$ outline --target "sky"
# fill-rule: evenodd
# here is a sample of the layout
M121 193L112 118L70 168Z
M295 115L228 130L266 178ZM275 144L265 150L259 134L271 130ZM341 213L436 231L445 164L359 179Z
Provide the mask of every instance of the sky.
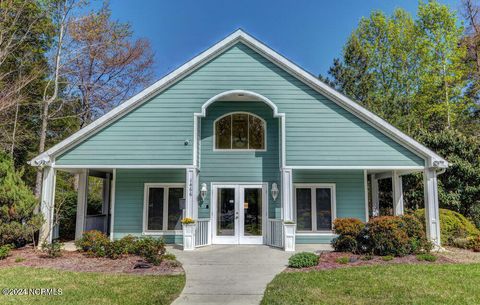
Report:
M136 37L148 38L155 54L155 78L159 79L239 28L244 30L314 75L326 74L334 58L341 56L342 48L351 32L355 29L362 16L368 16L373 10L381 10L389 14L396 8L401 7L415 15L419 1L415 0L394 1L390 0L310 0L278 0L274 1L256 0L168 0L110 0L113 19L130 23ZM455 10L459 10L460 0L439 0ZM102 4L97 2L94 6Z

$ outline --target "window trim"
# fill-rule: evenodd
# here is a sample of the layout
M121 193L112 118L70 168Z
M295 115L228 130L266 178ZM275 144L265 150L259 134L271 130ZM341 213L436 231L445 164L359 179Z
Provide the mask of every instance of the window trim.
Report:
M168 230L168 203L169 188L183 188L183 198L185 198L185 183L144 183L144 195L143 218L143 224L142 226L143 230L142 235L162 235L168 233L180 234L184 231L180 230ZM163 215L167 217L163 217L162 230L148 230L148 206L149 192L150 188L164 188L163 201Z
M240 111L233 111L235 112L230 112L222 115L213 121L213 151L224 152L263 152L267 151L267 124L266 120L259 116L255 114L250 112ZM227 116L231 116L235 114L245 114L253 116L261 120L264 125L263 129L264 135L264 149L232 149L234 148L226 149L216 148L216 123ZM248 118L247 137L249 141L249 133L250 129L249 127L250 121ZM230 141L232 141L233 124L231 124L231 130Z
M294 184L293 200L294 220L297 224L297 188L305 188L310 189L311 192L312 230L297 230L298 233L306 235L307 234L323 234L327 233L329 234L333 234L333 223L336 218L336 183L307 183L309 184L302 183ZM332 222L332 226L331 230L317 230L316 213L316 194L315 190L319 188L326 188L331 189L331 208Z

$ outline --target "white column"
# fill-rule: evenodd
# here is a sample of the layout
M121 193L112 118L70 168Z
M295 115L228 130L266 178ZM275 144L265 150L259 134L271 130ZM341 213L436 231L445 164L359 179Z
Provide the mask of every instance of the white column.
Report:
M197 200L194 199L195 195L194 191L195 189L194 185L196 181L196 169L194 168L187 168L186 171L186 182L185 213L185 217L193 218L194 216L194 204Z
M52 241L54 214L55 189L56 179L56 170L50 167L45 167L43 170L43 176L41 198L40 211L43 215L44 221L39 233L39 241L38 245L41 246L43 242L51 243Z
M437 175L435 169L426 169L424 172L424 192L425 206L426 228L426 234L429 239L437 248L441 247L440 231L439 208L438 198L437 181Z
M111 175L110 173L106 173L105 179L103 179L103 183L102 210L102 214L106 215L104 219L104 233L107 233L108 225L108 217L110 206L110 199Z
M393 212L395 216L403 215L404 213L403 191L402 186L402 177L399 175L397 171L393 171L392 176L393 206Z
M379 195L378 179L375 178L375 174L372 174L371 177L371 182L372 202L372 213L373 217L376 217L380 215Z
M294 212L293 205L293 200L292 196L293 192L293 186L292 169L282 169L282 205L283 221L293 221L294 219L293 210Z
M81 238L85 228L87 209L88 184L88 169L84 169L79 172L77 199L76 227L75 230L75 241Z

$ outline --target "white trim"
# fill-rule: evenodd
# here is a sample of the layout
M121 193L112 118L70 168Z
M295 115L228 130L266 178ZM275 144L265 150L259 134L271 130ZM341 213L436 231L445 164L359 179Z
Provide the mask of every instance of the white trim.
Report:
M365 205L365 221L368 222L369 220L369 212L368 197L369 199L368 192L368 179L367 170L364 170L364 187Z
M58 169L86 169L84 168L93 169L185 169L195 167L192 165L59 165L53 164L52 167Z
M223 115L215 119L213 123L213 140L212 151L217 152L267 152L267 121L261 117L255 114L250 112L240 111L233 111L235 112L230 112ZM247 133L247 145L249 146L250 133L249 135L250 128L250 119L248 116L252 116L262 121L263 123L263 141L264 149L249 149L251 148L243 149L236 149L232 148L228 149L222 149L216 148L216 123L220 120L228 116L231 116L230 122L231 120L230 144L233 148L233 114L247 114L248 122Z
M142 235L158 235L171 233L175 233L179 234L180 230L168 230L168 212L168 197L170 188L183 188L183 196L185 199L186 191L185 183L144 183L144 195L143 210L142 231ZM163 199L163 220L162 226L163 230L148 230L148 207L149 189L152 188L164 188Z
M116 179L116 169L113 169L113 175L111 183L111 189L110 187L111 193L111 197L110 195L111 201L110 221L110 240L113 241L114 239L114 225L115 213L114 215L115 209L115 199Z
M329 236L334 237L337 235L334 233L329 231L327 232L310 232L302 231L298 232L297 230L296 236Z
M327 235L333 234L333 223L336 218L336 183L295 183L293 187L293 214L294 220L297 225L297 231L301 234L307 233L308 234L319 234L319 233ZM332 230L317 230L316 215L316 193L315 189L323 189L327 188L331 190L331 218ZM301 188L310 189L311 195L311 203L312 231L298 231L297 215L296 189Z
M328 170L332 169L345 170L354 170L352 169L359 170L422 170L426 168L423 166L371 166L365 165L367 166L285 166L285 168L296 169L324 169Z
M427 167L438 167L443 168L448 167L448 162L434 152L405 134L362 106L325 84L315 76L307 72L281 55L241 30L237 30L233 33L211 47L152 85L87 126L31 160L29 164L36 166L51 162L53 158L96 130L100 127L108 124L125 114L132 108L137 106L160 91L165 89L187 74L237 42L241 42L255 50L260 54L305 83L318 92L328 97L339 105L416 153L428 159ZM274 116L279 115L276 106L270 100L261 99L274 109ZM215 95L202 108L203 117L207 106L212 102L223 96Z

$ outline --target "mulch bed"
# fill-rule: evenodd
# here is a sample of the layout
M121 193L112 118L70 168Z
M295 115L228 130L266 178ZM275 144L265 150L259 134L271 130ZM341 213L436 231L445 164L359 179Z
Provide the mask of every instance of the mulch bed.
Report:
M419 261L414 254L402 257L395 257L389 261L384 261L381 256L373 256L373 258L369 260L361 260L365 256L339 252L329 252L328 251L316 253L320 255L319 262L317 266L299 269L291 268L286 269L287 272L307 271L321 270L325 270L341 268L346 268L360 266L385 265L398 264L434 264L453 263L457 263L457 261L449 257L436 253L437 259L435 262ZM338 263L336 260L341 257L347 257L351 260L345 264Z
M132 255L125 256L115 260L107 258L100 258L88 257L82 253L77 251L62 251L62 256L57 258L50 258L46 256L39 250L35 250L30 245L19 249L15 249L10 252L10 256L3 260L0 260L0 268L16 266L51 268L79 272L93 272L116 273L148 275L157 275L180 274L184 272L183 268L179 264L171 261L165 260L158 266L152 266L147 269L133 269L137 263L146 263L141 257ZM18 258L24 259L22 261L16 262Z

